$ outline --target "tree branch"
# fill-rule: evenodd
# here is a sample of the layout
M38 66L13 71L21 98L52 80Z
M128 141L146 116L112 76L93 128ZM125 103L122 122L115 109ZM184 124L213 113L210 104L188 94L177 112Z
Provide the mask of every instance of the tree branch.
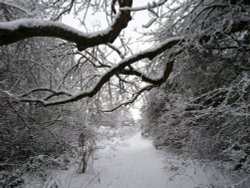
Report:
M151 49L146 50L142 52L136 54L128 58L121 61L120 63L109 70L100 78L96 85L92 87L92 89L73 95L67 99L57 100L49 102L44 100L38 99L21 98L20 101L25 102L36 102L41 103L46 106L49 106L61 104L65 104L70 102L74 102L87 97L91 97L95 96L110 79L112 77L117 74L122 72L125 68L126 67L140 60L147 58L152 60L154 57L168 49L170 49L174 46L179 43L183 40L183 37L173 37L156 47ZM163 83L167 79L170 74L172 70L173 64L173 62L167 64L163 77L165 77L160 79L161 83Z
M137 11L141 11L155 8L159 7L165 4L168 0L160 0L160 1L156 3L157 2L148 3L147 5L138 7L124 7L120 8L120 10L124 10Z
M59 96L63 95L66 96L70 96L68 97L72 96L71 94L65 91L56 91L51 89L45 88L37 88L33 89L24 93L20 94L19 97L25 97L31 94L38 92L47 92L51 93L50 95L43 99L46 100L47 100L55 96Z
M123 106L126 106L130 104L134 103L141 94L146 91L149 91L155 87L157 86L154 85L150 85L146 86L141 89L137 92L135 93L134 97L130 100L120 104L117 106L111 109L107 110L99 110L102 112L112 112Z
M113 23L110 27L102 31L96 32L90 34L84 33L64 24L55 22L35 19L21 19L13 21L7 22L0 22L0 46L5 45L13 43L27 38L34 37L54 37L62 39L71 42L76 43L79 50L81 51L87 48L95 46L101 44L112 43L118 36L123 29L126 28L128 23L131 19L130 10L126 10L124 11L120 11ZM132 3L132 0L123 0L122 4L119 5L122 7L131 7Z

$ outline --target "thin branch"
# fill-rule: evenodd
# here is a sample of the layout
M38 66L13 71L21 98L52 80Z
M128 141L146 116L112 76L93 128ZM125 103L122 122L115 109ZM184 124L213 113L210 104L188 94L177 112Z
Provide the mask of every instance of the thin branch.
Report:
M71 94L65 91L57 91L47 88L34 88L36 89L31 89L31 90L26 92L19 95L19 97L25 97L36 92L48 92L53 93L48 97L51 98L53 96L65 95L66 96L72 96ZM46 100L45 98L44 100Z
M70 13L70 12L72 9L75 2L75 0L71 0L71 1L67 8L66 8L58 15L57 16L55 19L52 20L56 21L59 20L63 14L64 15L66 13Z
M106 45L113 50L118 54L121 59L124 59L125 56L124 55L117 47L109 43Z
M138 91L139 92L136 92L134 97L130 100L120 104L117 106L111 109L107 110L99 110L102 112L112 112L120 108L121 107L126 106L130 104L134 103L141 94L146 91L149 91L155 87L158 87L154 85L149 85L147 86L146 86Z

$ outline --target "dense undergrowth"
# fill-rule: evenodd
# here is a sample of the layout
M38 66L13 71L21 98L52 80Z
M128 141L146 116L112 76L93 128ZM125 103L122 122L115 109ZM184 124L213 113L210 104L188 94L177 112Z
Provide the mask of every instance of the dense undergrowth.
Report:
M182 26L184 29L177 32L195 32L200 29L200 32L219 32L206 41L199 41L199 38L191 38L189 43L175 60L174 69L168 82L155 89L148 94L146 99L147 103L144 107L143 117L144 131L153 136L157 147L161 147L176 154L204 161L211 161L224 162L230 165L228 169L231 173L238 172L246 175L250 174L250 112L250 63L249 59L250 55L249 50L250 39L249 31L235 33L225 32L223 27L219 24L225 23L228 18L226 15L237 16L237 20L243 18L245 11L231 4L229 13L226 9L212 9L208 16L203 20L204 24L202 27L199 22L190 24L189 20L183 21ZM167 51L159 61L159 67L168 61L172 52ZM159 34L159 41L170 31L167 23ZM208 12L205 11L198 14L200 17ZM221 15L220 19L217 19L216 15ZM185 24L190 30L185 30ZM250 8L246 4L245 9ZM250 181L247 177L245 181ZM212 11L214 15L210 14Z

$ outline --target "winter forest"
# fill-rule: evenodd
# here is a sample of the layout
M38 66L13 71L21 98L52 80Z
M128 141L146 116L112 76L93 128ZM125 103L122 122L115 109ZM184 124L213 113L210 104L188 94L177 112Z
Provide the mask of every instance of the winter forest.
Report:
M250 0L244 0L118 0L0 0L0 188L250 188Z

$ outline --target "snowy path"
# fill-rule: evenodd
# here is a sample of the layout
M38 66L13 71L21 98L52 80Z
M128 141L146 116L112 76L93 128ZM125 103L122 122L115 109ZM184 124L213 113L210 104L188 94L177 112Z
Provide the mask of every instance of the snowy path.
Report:
M100 156L106 156L98 162L94 168L99 169L99 182L94 182L90 184L90 188L106 187L119 188L147 188L164 187L166 184L166 178L162 162L164 158L154 149L151 142L147 140L141 138L140 134L138 134L133 137L118 144L116 148L112 150L108 148L100 153Z
M166 161L166 154L163 155L163 152L156 150L153 146L151 141L143 138L139 133L132 137L116 143L99 151L93 165L92 169L89 169L87 173L83 174L78 174L73 171L65 171L59 172L53 177L53 181L56 181L60 188L168 188L183 188L206 187L213 183L220 187L227 187L220 174L212 168L206 169L190 162L188 166L182 159L174 159L169 156Z

